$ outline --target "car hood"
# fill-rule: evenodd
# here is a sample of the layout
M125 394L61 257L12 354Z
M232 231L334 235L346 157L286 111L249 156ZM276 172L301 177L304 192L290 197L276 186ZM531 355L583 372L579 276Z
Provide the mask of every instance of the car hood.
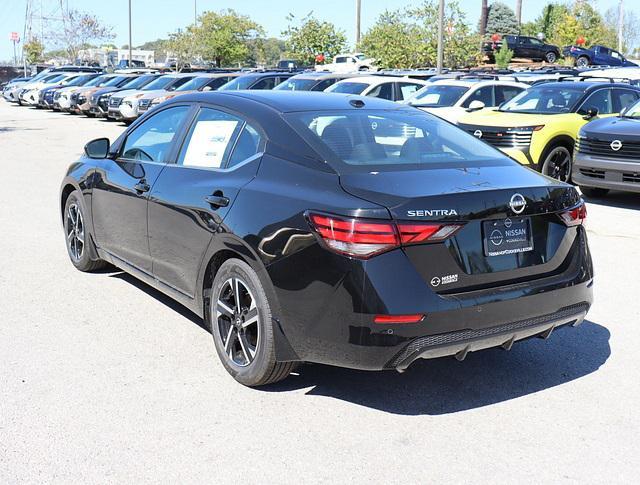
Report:
M498 127L519 127L539 125L548 123L552 121L560 121L573 118L577 115L573 113L549 114L538 114L520 113L502 112L492 108L490 109L485 109L470 113L466 113L459 118L459 123L463 124Z
M640 141L640 119L636 119L619 117L613 118L603 118L595 120L585 125L581 131L581 135L588 137L607 139L609 138L618 137L628 141Z
M167 95L171 91L167 91L163 89L163 90L142 91L140 92L145 94L139 98L141 99L153 99L157 97Z

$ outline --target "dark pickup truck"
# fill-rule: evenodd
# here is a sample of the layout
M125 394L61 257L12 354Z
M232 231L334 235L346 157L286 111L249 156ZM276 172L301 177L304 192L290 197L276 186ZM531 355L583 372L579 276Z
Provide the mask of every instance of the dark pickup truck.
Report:
M534 37L513 35L505 35L502 41L494 42L491 41L483 42L483 53L488 56L490 62L495 62L494 53L501 48L502 44L506 41L508 48L514 52L513 58L524 58L539 61L543 60L549 63L555 63L560 56L559 46L547 44Z
M637 66L637 64L627 60L622 54L617 51L601 45L597 45L587 48L576 46L565 46L563 49L563 57L574 57L577 67L586 67L590 65L617 66L622 67Z

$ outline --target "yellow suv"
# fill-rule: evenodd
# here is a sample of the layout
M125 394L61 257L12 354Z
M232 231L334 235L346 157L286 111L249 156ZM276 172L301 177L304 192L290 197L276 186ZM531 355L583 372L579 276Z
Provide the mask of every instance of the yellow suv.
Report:
M466 113L457 122L461 128L499 149L522 164L531 166L544 174L566 182L570 181L574 144L580 128L593 119L616 114L640 99L640 88L629 84L609 82L564 81L536 85L521 93L497 108L482 109Z

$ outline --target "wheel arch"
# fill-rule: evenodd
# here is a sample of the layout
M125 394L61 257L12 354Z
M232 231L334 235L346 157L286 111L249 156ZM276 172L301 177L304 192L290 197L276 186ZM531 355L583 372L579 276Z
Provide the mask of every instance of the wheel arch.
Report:
M560 145L567 147L573 156L573 153L575 142L574 138L567 134L561 134L555 136L548 140L543 149L537 162L536 166L540 169L541 165L548 154L552 149Z

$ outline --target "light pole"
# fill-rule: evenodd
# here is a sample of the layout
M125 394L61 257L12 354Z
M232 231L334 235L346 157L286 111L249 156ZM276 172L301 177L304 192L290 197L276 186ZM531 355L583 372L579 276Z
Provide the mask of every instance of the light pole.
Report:
M444 0L439 0L438 21L438 34L437 57L437 70L438 74L441 74L443 69L443 38L444 34L443 30L444 16Z
M129 25L129 60L128 64L129 68L133 68L132 59L132 17L131 0L129 0L128 3Z
M354 50L358 50L358 44L360 43L361 29L361 0L356 0L356 4L355 35L355 41Z
M618 51L622 54L623 46L623 33L624 17L624 13L623 0L620 0L619 5L618 31Z

